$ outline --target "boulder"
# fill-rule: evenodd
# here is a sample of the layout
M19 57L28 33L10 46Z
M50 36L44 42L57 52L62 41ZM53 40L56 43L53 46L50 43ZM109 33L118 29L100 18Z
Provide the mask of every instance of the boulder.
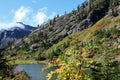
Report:
M40 47L39 43L34 43L36 44L32 44L30 47L30 50L35 50Z

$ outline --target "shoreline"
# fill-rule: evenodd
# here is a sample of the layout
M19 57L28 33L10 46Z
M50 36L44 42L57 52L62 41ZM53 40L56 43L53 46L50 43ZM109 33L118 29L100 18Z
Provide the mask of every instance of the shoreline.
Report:
M7 62L11 65L15 65L26 64L47 64L48 62L48 60L41 61L29 60L15 60L13 61L14 60Z

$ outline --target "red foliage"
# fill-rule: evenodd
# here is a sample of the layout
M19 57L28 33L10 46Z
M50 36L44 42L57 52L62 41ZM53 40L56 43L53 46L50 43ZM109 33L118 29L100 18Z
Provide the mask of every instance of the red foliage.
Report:
M56 60L56 58L52 58L50 61L50 64L54 63Z

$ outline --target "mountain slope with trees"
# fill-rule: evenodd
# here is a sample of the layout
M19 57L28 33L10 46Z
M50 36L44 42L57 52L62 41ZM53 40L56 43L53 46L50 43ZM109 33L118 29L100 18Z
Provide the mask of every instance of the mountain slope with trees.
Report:
M61 41L57 44L54 45L46 51L47 55L49 53L50 60L48 64L44 69L45 70L51 67L56 67L58 68L54 70L49 73L47 77L47 80L50 80L52 76L57 75L57 80L98 80L119 80L120 78L120 16L112 17L111 19L111 17L107 15L96 23L96 24L89 28L71 35L70 35Z
M84 2L82 5L77 7L77 10L74 10L71 12L61 16L58 15L53 19L49 21L42 25L37 29L27 36L14 42L14 43L1 53L4 54L8 59L15 60L35 60L39 61L48 59L48 64L44 69L44 70L49 68L52 67L56 67L56 69L55 70L50 72L47 77L47 80L51 80L50 79L52 76L57 74L57 80L119 80L120 78L120 1L118 0L89 0L88 2Z
M41 27L39 28L31 33L31 34L26 37L15 42L11 47L7 49L8 53L8 54L15 53L19 55L24 55L29 58L33 58L30 56L34 56L35 59L38 55L41 55L43 58L44 60L46 57L46 55L44 55L48 53L43 53L55 44L62 40L67 36L74 33L81 31L90 27L105 16L108 15L112 17L118 16L120 14L119 9L119 0L114 1L112 0L93 0L95 1L90 0L89 2L85 2L80 6L77 7L77 10L74 10L71 12L61 16L57 15L54 19L50 20L46 23L38 27Z

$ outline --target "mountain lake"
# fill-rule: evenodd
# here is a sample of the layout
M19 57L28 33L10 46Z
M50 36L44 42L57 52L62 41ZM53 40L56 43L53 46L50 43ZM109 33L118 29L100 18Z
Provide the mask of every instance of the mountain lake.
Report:
M43 67L45 67L45 64L25 64L23 65L17 65L15 68L15 70L19 71L23 71L24 69L25 73L26 71L29 76L30 76L31 80L46 80L46 77L47 75L50 71L55 69L56 68L51 68L47 70L43 71L42 70ZM55 75L54 77L50 80L55 80Z

